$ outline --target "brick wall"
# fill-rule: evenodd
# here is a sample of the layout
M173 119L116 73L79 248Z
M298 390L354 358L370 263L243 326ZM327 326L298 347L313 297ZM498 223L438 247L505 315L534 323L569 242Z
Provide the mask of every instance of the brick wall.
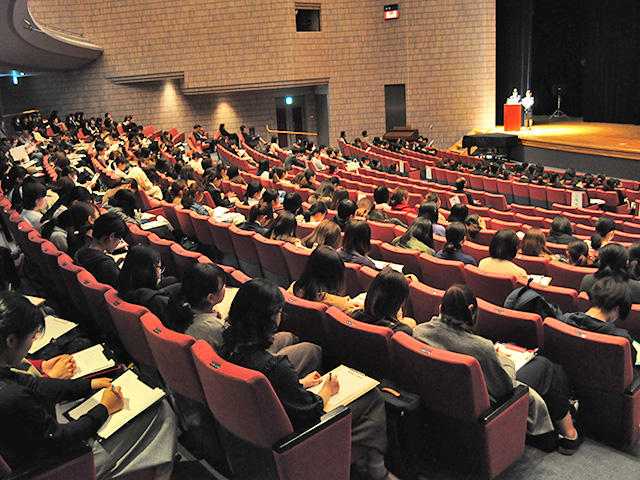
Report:
M372 136L385 133L384 84L406 84L407 122L429 136L428 126L434 125L431 136L439 147L447 147L473 128L494 126L495 68L495 1L407 0L400 4L400 19L385 22L382 18L384 0L321 1L321 32L295 32L294 1L248 0L206 2L194 0L166 0L95 2L76 0L30 0L30 7L37 20L81 34L104 48L106 53L96 62L82 71L25 78L15 87L8 78L0 78L0 91L5 114L37 107L46 114L56 108L61 114L82 109L88 117L110 111L116 119L133 112L139 123L189 131L194 122L201 123L213 132L221 122L234 132L241 123L255 126L258 133L266 137L265 124L275 125L275 98L287 95L306 96L306 130L315 131L313 85L329 82L330 134L332 140L343 129L351 139L366 128ZM180 80L121 84L142 75L180 73Z

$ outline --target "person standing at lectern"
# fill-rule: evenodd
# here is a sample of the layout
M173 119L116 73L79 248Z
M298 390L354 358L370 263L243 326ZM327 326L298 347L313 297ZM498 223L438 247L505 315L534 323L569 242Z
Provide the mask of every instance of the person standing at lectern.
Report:
M510 97L507 98L507 104L516 104L520 103L521 99L521 97L518 92L517 88L514 88Z
M526 130L531 130L533 119L532 107L534 103L534 98L532 94L531 90L527 90L525 96L522 100L522 104L524 108L524 114L525 126Z

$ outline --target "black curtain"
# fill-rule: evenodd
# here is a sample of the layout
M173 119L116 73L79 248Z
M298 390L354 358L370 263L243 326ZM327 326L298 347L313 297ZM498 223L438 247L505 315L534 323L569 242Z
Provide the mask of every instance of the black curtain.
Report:
M585 0L584 42L585 46L584 75L584 95L583 100L584 120L594 122L640 124L640 9L638 0Z
M496 116L496 124L503 124L503 105L513 89L517 88L521 95L531 87L531 50L533 6L534 0L498 0L496 4Z

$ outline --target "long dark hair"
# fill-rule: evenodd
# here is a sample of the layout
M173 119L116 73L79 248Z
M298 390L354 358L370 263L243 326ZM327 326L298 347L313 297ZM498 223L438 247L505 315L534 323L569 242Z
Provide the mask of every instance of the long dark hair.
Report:
M473 332L473 328L475 324L477 309L478 308L476 296L468 286L461 284L453 284L447 291L443 297L440 309L440 316L442 320L452 326L468 332Z
M364 308L365 312L376 318L388 317L396 320L399 309L404 306L409 295L409 285L404 275L386 266L374 279L368 289L365 301Z
M610 217L603 215L596 221L595 228L596 232L591 238L591 244L593 249L599 249L602 245L603 240L608 234L616 229L616 224L614 220Z
M615 243L609 243L600 249L599 256L599 270L593 275L598 279L610 276L619 281L624 281L628 280L627 265L629 258L626 248L619 244Z
M415 238L424 244L433 249L434 247L432 222L426 217L417 217L411 224L409 228L399 239L398 244L403 247L406 247L411 238Z
M142 245L138 245L132 247L127 254L118 277L117 286L118 291L121 297L128 301L132 301L135 291L141 288L156 289L158 282L158 274L157 270L161 263L161 257L158 251L150 247Z
M371 249L371 227L364 221L351 219L346 225L344 231L345 232L343 240L343 250L352 253L358 253L362 255L367 255Z
M217 265L209 263L206 264L198 263L187 268L182 277L181 288L171 296L168 305L168 313L165 323L167 327L175 331L183 333L187 330L192 323L194 316L191 308L200 308L208 295L212 293L216 294L220 292L225 285L226 273Z
M345 268L344 263L336 251L329 246L323 245L315 249L308 258L305 268L299 280L295 282L293 291L294 295L308 300L317 301L326 293L338 295L343 295L345 287Z
M450 256L456 251L460 251L462 248L462 243L466 237L467 233L467 229L463 222L453 222L446 228L445 233L447 242L445 244L442 250L445 255Z
M302 239L302 243L305 247L310 248L318 247L323 245L327 245L335 249L339 248L342 240L340 227L334 222L326 219L321 221L311 233Z
M31 332L44 330L44 318L40 310L22 295L11 291L0 292L0 344L6 343L4 341L9 335L14 334L18 340L23 341Z
M247 347L268 348L273 342L273 337L278 325L277 318L284 304L284 298L278 286L269 280L257 278L245 283L240 287L231 305L227 321L227 326L223 333L223 355L230 359L235 354Z

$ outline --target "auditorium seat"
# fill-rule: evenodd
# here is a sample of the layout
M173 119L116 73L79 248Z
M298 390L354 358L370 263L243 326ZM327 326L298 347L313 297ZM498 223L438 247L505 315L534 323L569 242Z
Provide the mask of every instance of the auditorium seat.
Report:
M381 246L383 261L404 265L402 273L407 274L413 274L422 279L423 274L419 260L420 251L396 247L388 243L384 243Z
M193 265L197 263L202 254L184 249L180 244L173 242L170 248L174 263L176 267L177 277L181 279L186 270Z
M466 241L462 246L462 252L473 257L478 264L483 258L489 257L489 246L484 245L480 245L470 241Z
M311 250L305 248L297 247L287 242L285 242L282 248L285 261L292 280L295 281L299 279L303 272L307 262L307 260L311 253Z
M191 239L196 239L196 233L192 223L190 214L191 210L185 209L181 207L176 207L175 212L179 225L181 232L186 236Z
M528 388L520 384L508 397L492 405L479 362L473 357L434 348L399 331L390 342L393 355L393 368L397 375L399 385L419 395L426 410L429 435L433 440L428 446L431 454L457 468L487 479L493 479L521 456L524 450L528 405ZM463 443L467 446L461 449Z
M220 263L231 266L235 268L239 268L233 241L232 240L229 231L231 224L227 223L217 222L211 218L208 220L211 236L220 256L216 260Z
M164 267L166 276L174 276L178 277L179 275L178 271L171 248L175 242L167 240L161 239L155 234L151 233L148 238L150 247L160 253L162 266Z
M563 313L582 311L587 311L585 310L581 310L578 301L578 292L571 288L562 287L549 285L547 286L532 282L531 282L530 286L544 297L549 302L558 306Z
M351 447L351 417L348 408L339 407L323 417L319 423L302 432L294 432L286 413L267 378L261 373L232 364L220 358L209 344L201 340L192 345L192 353L208 406L216 419L226 432L227 456L233 475L238 478L267 478L278 477L282 480L297 480L303 478L310 480L348 480L350 475ZM253 447L250 454L246 448L236 448L238 439L246 446Z
M552 279L551 284L555 286L560 286L574 289L579 292L581 283L584 276L589 273L595 273L598 269L590 267L580 267L553 260L549 262L548 269L548 274Z
M478 297L478 312L474 330L477 334L496 342L512 343L519 346L532 349L543 347L543 338L542 319L538 314L513 310L493 304Z
M243 230L233 225L228 230L235 249L240 269L249 276L253 278L263 277L263 275L256 246L253 237L256 233L249 231Z
M327 343L324 322L323 318L328 307L325 303L311 301L300 298L282 289L285 301L283 308L281 322L278 330L290 332L299 337L300 341L308 341L324 347Z
M325 331L330 342L324 353L338 364L344 364L377 379L392 379L394 375L391 365L389 343L393 333L390 328L364 323L351 318L336 307L329 307L324 317Z
M257 233L253 238L257 251L264 278L270 280L284 288L288 288L291 283L291 277L286 262L283 251L284 242L279 240L268 239Z
M465 283L463 274L464 262L440 259L431 255L423 253L419 255L418 260L421 271L419 277L423 283L432 287L439 289L446 290L452 285L458 283Z
M517 265L525 269L527 273L531 274L540 275L548 275L548 269L549 259L540 257L536 257L527 255L517 254L513 261Z
M616 444L634 445L638 438L640 419L640 377L634 379L633 362L629 341L622 337L596 333L574 327L554 319L548 318L544 321L545 356L553 362L562 366L570 378L579 401L578 420L588 431L596 434L600 437Z
M157 370L157 365L143 331L142 325L140 319L146 313L151 313L146 308L126 302L120 298L115 290L108 290L105 294L105 298L108 310L118 333L120 341L129 355L140 367L145 367L146 372Z
M437 289L423 283L414 281L410 283L409 296L409 312L418 324L430 321L432 317L438 315L441 302L446 291Z
M496 305L503 305L505 300L509 293L515 289L517 285L516 277L512 275L487 272L479 268L472 265L465 265L463 272L465 283L469 286L476 296Z
M528 185L524 183L512 182L512 186L514 198L514 204L512 204L511 209L515 211L514 205L530 206L529 192Z

